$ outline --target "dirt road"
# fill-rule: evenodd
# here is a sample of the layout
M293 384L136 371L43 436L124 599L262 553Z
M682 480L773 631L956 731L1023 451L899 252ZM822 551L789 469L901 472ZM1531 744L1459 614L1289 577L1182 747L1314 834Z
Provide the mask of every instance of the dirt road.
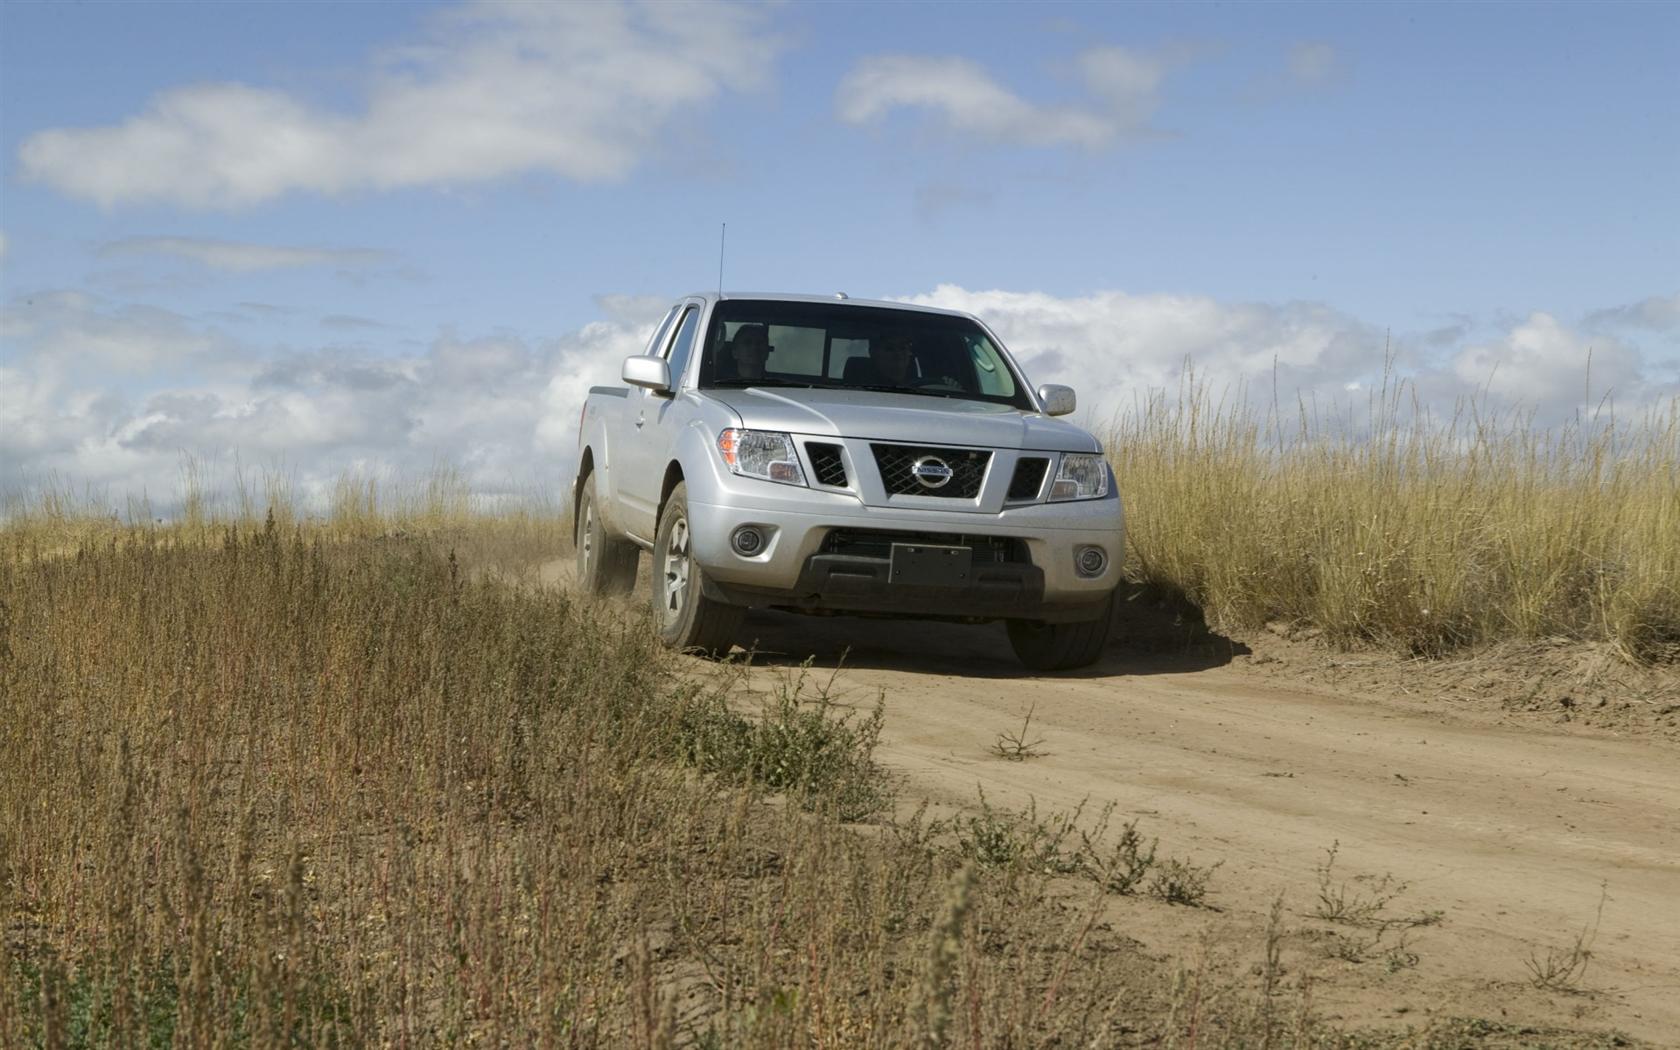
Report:
M844 658L841 693L864 704L884 689L888 714L880 757L907 777L906 796L972 806L979 786L993 804L1055 808L1116 803L1116 816L1160 837L1161 853L1220 863L1209 899L1220 912L1175 908L1140 898L1115 899L1115 925L1159 952L1188 956L1210 938L1241 954L1273 897L1283 891L1294 928L1284 963L1318 975L1317 1002L1352 1023L1421 1024L1430 1014L1622 1030L1662 1045L1680 1045L1680 748L1663 739L1624 738L1571 726L1501 724L1485 711L1441 703L1425 689L1356 693L1259 666L1243 646L1203 647L1197 655L1162 657L1114 649L1096 669L1036 678L1018 668L1000 626L974 627L753 613L741 641L756 641L762 677L808 656L825 668ZM1384 956L1392 937L1358 963L1336 957L1337 928L1314 917L1319 865L1339 841L1334 880L1368 894L1384 874L1409 885L1384 914L1445 913L1441 925L1415 930L1398 956ZM1608 895L1581 991L1541 991L1530 984L1524 960L1568 947L1598 912L1602 886ZM1000 731L1018 728L1030 707L1042 756L1014 763L990 753Z

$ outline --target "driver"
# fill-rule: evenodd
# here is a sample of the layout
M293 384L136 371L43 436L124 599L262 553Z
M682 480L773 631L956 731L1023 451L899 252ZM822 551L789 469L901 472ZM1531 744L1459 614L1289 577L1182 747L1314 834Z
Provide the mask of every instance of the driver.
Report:
M748 379L761 379L765 377L766 358L772 349L768 342L767 328L762 324L743 324L737 331L732 341L731 351L738 377Z

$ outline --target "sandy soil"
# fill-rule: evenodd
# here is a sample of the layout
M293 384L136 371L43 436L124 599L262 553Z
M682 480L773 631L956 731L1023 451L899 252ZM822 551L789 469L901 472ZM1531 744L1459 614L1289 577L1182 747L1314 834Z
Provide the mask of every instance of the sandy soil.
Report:
M1210 637L1151 653L1117 643L1095 669L1056 676L1029 676L1015 663L1000 625L977 627L753 613L741 640L756 647L759 683L809 656L821 668L844 662L840 692L863 705L884 691L888 714L880 757L906 777L905 795L951 806L975 804L977 787L996 805L1099 809L1113 801L1119 821L1136 818L1167 854L1220 864L1208 900L1218 911L1177 908L1143 898L1115 898L1115 926L1164 955L1188 957L1207 949L1251 956L1268 904L1284 892L1292 928L1284 965L1316 977L1316 1002L1353 1025L1421 1024L1432 1015L1619 1030L1664 1045L1680 1045L1680 751L1674 732L1673 676L1572 675L1581 652L1516 652L1507 659L1428 664L1333 653L1280 629L1243 641ZM1316 918L1317 867L1338 841L1335 880L1367 893L1384 874L1409 886L1384 912L1395 917L1439 909L1443 923L1413 931L1397 966L1382 957L1393 936L1357 963L1329 950L1348 931ZM1529 983L1525 959L1568 946L1597 913L1602 890L1608 894L1581 991L1541 991ZM1041 756L1008 762L990 751L1000 732L1018 729L1029 709ZM1599 725L1576 715L1599 711ZM1554 688L1530 687L1537 674Z

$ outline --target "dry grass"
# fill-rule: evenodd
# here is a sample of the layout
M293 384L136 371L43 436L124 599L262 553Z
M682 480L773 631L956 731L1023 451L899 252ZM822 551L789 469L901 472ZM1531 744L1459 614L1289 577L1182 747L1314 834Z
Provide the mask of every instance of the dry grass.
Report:
M528 492L490 504L474 496L462 474L443 463L422 477L392 480L353 472L339 476L318 506L305 499L288 473L273 471L250 473L236 467L224 477L190 457L182 462L179 487L164 518L144 493L127 495L119 502L103 491L80 490L61 477L46 477L30 489L0 493L0 559L61 556L90 545L139 539L165 546L216 546L231 532L271 527L286 536L300 530L313 540L332 543L366 540L424 540L435 548L451 550L472 573L521 578L555 557L570 556L570 520L565 498L550 492Z
M945 890L961 859L937 845L834 830L837 819L860 808L875 723L867 712L840 712L796 673L759 720L718 708L716 688L700 689L655 647L645 622L553 592L469 578L449 554L417 539L338 540L275 527L226 529L203 542L151 533L106 537L67 556L15 554L0 562L0 909L6 940L0 1007L0 1045L343 1045L356 1043L787 1046L1040 1045L1061 1040L1101 1046L1144 1023L1165 1032L1172 986L1098 921L1104 899L1016 865L967 877L960 909ZM1201 1025L1238 1041L1252 1015L1233 1005Z
M1336 645L1375 643L1413 653L1434 654L1495 641L1559 636L1611 642L1637 662L1680 659L1680 401L1633 423L1601 417L1552 431L1539 431L1523 416L1490 416L1469 404L1448 420L1430 419L1403 382L1385 384L1360 416L1322 416L1302 405L1294 414L1252 411L1245 397L1216 401L1204 385L1191 381L1176 400L1159 397L1113 423L1106 442L1129 513L1132 570L1145 583L1198 605L1213 623L1252 628L1275 620L1319 626Z
M961 836L928 836L912 824L842 831L839 822L880 808L890 787L870 760L877 715L843 709L796 669L756 718L718 703L735 686L732 669L697 686L637 618L556 592L467 575L449 552L419 538L334 540L300 529L230 526L201 543L155 533L107 536L66 556L18 553L0 562L0 868L0 1046L498 1045L779 1047L1042 1046L1380 1046L1411 1036L1344 1034L1315 1017L1303 987L1275 981L1261 992L1243 958L1169 969L1107 922L1110 888L1025 850L965 861Z

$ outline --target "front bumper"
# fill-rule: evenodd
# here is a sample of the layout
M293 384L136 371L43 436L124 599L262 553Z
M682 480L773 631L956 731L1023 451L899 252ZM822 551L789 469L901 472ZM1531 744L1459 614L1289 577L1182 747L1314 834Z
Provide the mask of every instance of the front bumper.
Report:
M782 590L720 582L706 576L706 591L711 598L748 607L782 607L808 612L860 613L980 621L1007 617L1055 622L1093 619L1103 614L1107 591L1092 601L1045 603L1042 571L1031 565L1001 565L978 570L974 582L958 587L896 583L890 579L890 560L817 554L808 558L794 588Z

